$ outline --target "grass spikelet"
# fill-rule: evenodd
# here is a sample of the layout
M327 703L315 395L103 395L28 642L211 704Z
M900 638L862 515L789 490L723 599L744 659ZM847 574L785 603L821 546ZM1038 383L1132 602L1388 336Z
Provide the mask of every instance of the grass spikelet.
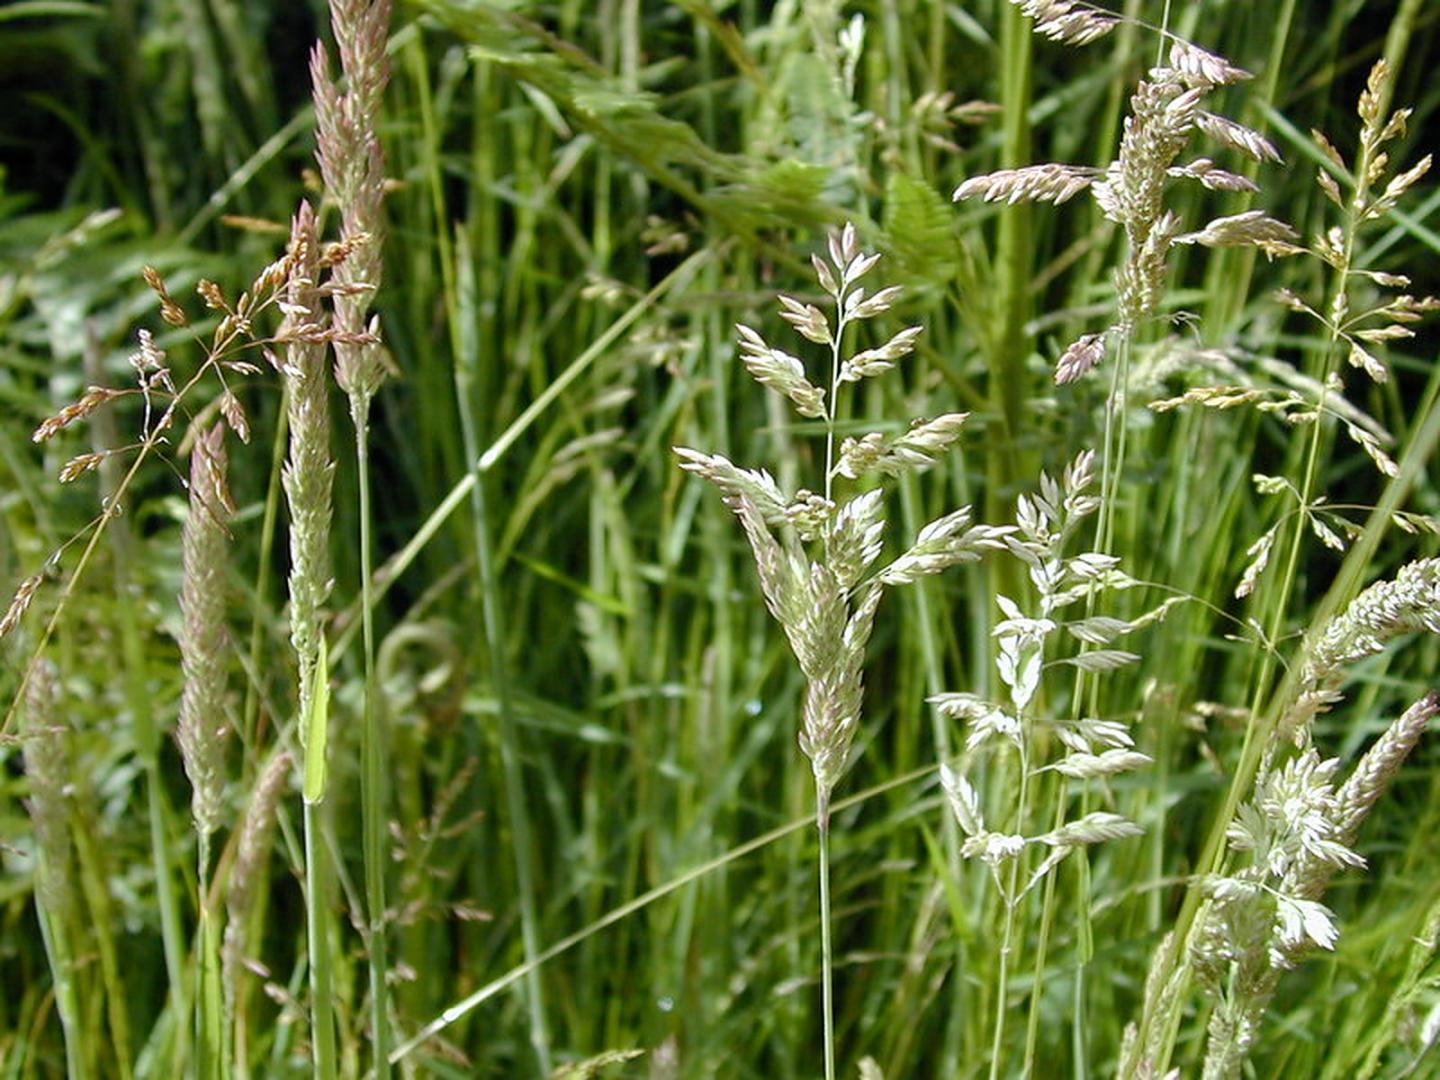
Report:
M45 579L44 573L36 573L22 580L11 600L0 623L0 639L4 638L17 627Z

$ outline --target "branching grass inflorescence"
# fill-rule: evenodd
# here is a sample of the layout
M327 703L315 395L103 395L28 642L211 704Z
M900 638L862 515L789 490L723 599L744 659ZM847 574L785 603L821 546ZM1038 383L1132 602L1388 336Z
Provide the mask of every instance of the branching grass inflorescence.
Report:
M927 466L957 440L966 415L953 413L915 422L899 437L876 433L845 439L835 455L836 396L842 386L884 373L912 351L921 328L905 327L878 346L846 355L845 338L850 325L885 315L899 298L900 289L891 285L871 293L859 282L875 267L880 255L863 252L853 224L830 237L826 257L811 256L818 283L831 302L830 312L788 296L780 297L781 315L804 339L829 348L829 392L810 381L803 360L773 347L753 327L739 326L743 362L758 382L787 397L801 416L824 419L826 443L823 495L805 489L786 495L767 471L740 468L722 456L677 447L682 467L717 486L748 538L767 608L783 629L806 682L799 737L800 748L810 762L815 785L820 864L825 1076L835 1076L832 1010L828 845L831 794L846 770L861 717L865 653L884 586L908 583L1001 548L1014 527L974 525L967 506L922 527L912 545L886 567L874 567L883 549L884 489L880 487L836 497L836 481L891 475Z

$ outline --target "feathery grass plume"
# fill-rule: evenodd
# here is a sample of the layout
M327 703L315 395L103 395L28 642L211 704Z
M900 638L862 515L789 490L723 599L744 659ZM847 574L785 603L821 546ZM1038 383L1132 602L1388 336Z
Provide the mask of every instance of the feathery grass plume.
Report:
M225 574L227 562L228 518L235 512L228 493L224 422L198 434L192 445L188 512L182 531L183 549L180 644L183 686L177 732L183 765L192 787L192 816L197 834L197 886L199 894L199 980L195 998L197 1046L196 1075L217 1080L228 1072L220 966L220 919L211 889L211 838L222 822L225 787L225 689L228 634L225 623Z
M828 430L824 496L803 490L787 497L767 471L740 468L722 456L676 447L683 468L716 485L749 539L767 607L782 627L808 684L799 743L812 764L821 816L827 814L830 794L844 771L859 718L863 660L882 586L904 584L1000 547L1010 529L970 526L967 507L922 528L913 546L890 565L866 576L882 549L883 491L878 488L836 502L832 493L836 478L855 480L867 475L891 476L927 466L957 439L967 414L947 414L934 420L916 420L906 434L891 438L877 432L843 441L837 461L834 447L835 393L842 385L878 375L912 351L921 328L905 327L878 347L843 356L843 339L850 324L884 314L900 296L898 287L883 288L871 295L859 284L880 256L861 252L853 224L829 238L828 262L816 255L812 260L821 289L832 299L834 321L817 307L781 295L781 315L803 338L830 348L831 382L829 393L809 381L803 361L769 345L753 327L738 326L743 362L758 382L786 396L801 416L824 419ZM819 558L808 556L803 544L819 543Z
M290 512L290 570L289 581L291 642L297 658L299 726L306 786L304 813L307 923L311 1000L311 1039L314 1046L315 1076L328 1080L336 1075L329 941L329 870L314 803L323 798L328 715L322 708L329 688L319 684L325 669L325 643L322 609L332 587L329 550L332 512L333 461L331 457L326 345L330 330L325 321L319 285L320 259L314 216L308 204L302 203L292 222L284 306L285 318L277 336L286 349L282 369L286 378L289 444L282 480Z
M1423 630L1440 634L1440 559L1428 558L1405 565L1392 580L1378 582L1363 590L1344 610L1325 625L1304 664L1294 702L1286 710L1277 729L1276 740L1293 739L1300 747L1308 744L1312 719L1341 699L1339 688L1346 667L1383 650L1387 643L1398 636Z
M831 794L848 767L863 705L863 660L884 586L907 583L1000 548L1012 528L971 525L968 506L923 527L911 548L886 567L874 568L883 548L884 489L836 497L835 480L894 475L926 467L959 437L965 413L915 423L906 434L890 440L879 432L846 440L835 458L836 393L842 386L881 374L912 351L921 328L905 327L877 347L845 355L845 337L851 325L886 314L900 296L898 286L869 292L859 283L877 263L880 255L863 252L853 223L828 238L826 257L811 256L819 287L830 299L830 311L781 295L781 315L803 339L829 348L829 392L810 382L803 360L771 347L756 329L738 326L743 362L757 381L787 398L802 417L823 418L827 430L823 495L803 489L787 496L767 471L740 468L724 457L677 446L680 467L716 485L750 543L765 604L784 632L806 682L798 742L810 763L815 785L820 877L825 1077L835 1077L829 897L828 841Z
M1332 949L1339 935L1332 913L1320 902L1337 870L1366 865L1351 848L1362 823L1440 708L1440 695L1431 692L1390 725L1337 789L1334 782L1339 759L1322 760L1312 747L1259 781L1254 799L1239 812L1228 833L1232 851L1251 853L1251 864L1205 882L1208 899L1199 916L1190 952L1201 987L1214 998L1204 1075L1209 1080L1226 1080L1239 1075L1281 977L1315 947Z
M1082 613L1066 616L1073 607L1090 604L1105 589L1130 584L1114 557L1089 550L1067 555L1066 549L1101 503L1089 490L1094 481L1094 453L1085 450L1068 466L1059 482L1042 472L1039 492L1018 497L1015 525L1001 538L1008 551L1023 563L1038 596L1038 609L1027 614L1016 601L1000 593L995 598L1004 618L995 625L997 674L1009 701L991 700L969 692L945 692L928 699L944 717L967 723L966 755L1007 743L1018 756L1019 784L1004 820L987 825L982 795L964 774L942 761L940 775L945 798L965 839L960 855L985 862L1000 893L1003 909L996 1001L1007 1002L1013 949L1022 902L1063 860L1084 847L1141 834L1138 824L1108 811L1089 812L1066 822L1061 815L1069 797L1049 815L1049 828L1032 833L1031 785L1044 771L1079 780L1111 777L1146 766L1152 759L1136 750L1126 723L1092 718L1050 719L1034 708L1047 660L1091 672L1110 671L1139 659L1135 653L1108 647L1124 635L1164 615L1162 610L1132 621ZM1008 1008L1000 1007L994 1016L990 1076L999 1077ZM1058 657L1061 631L1080 648ZM1047 746L1062 751L1054 761L1044 762Z
M289 247L290 269L283 305L285 318L276 337L284 344L283 370L287 385L289 448L282 478L291 516L290 541L291 568L289 578L291 640L299 666L299 716L309 716L322 634L322 609L331 588L329 545L332 510L331 493L334 465L331 457L324 315L319 285L320 257L313 210L303 202L293 220Z
M1119 17L1077 0L1008 0L1025 15L1034 21L1034 31L1052 40L1075 45L1088 44L1108 34L1121 22Z
M1253 1046L1279 977L1313 947L1332 948L1338 935L1331 913L1319 902L1336 870L1365 864L1350 848L1363 820L1440 707L1440 699L1433 693L1421 699L1388 728L1338 790L1334 782L1339 759L1322 760L1310 742L1313 719L1342 699L1339 688L1346 667L1381 650L1398 635L1424 630L1440 634L1440 560L1426 559L1406 565L1394 579L1370 585L1324 627L1305 661L1295 698L1266 745L1252 800L1240 808L1226 833L1232 852L1251 853L1251 864L1204 881L1205 897L1191 938L1190 961L1202 988L1215 999L1204 1076L1220 1080L1236 1076ZM1299 756L1275 767L1286 738L1303 749Z
M227 890L227 918L222 947L222 975L227 1013L234 1018L240 974L249 948L248 934L250 919L264 863L270 856L276 809L288 782L292 762L290 753L283 751L273 756L258 777L239 827L236 855L229 874ZM237 1053L243 1048L243 1043L237 1041Z
M370 402L387 373L388 361L379 337L379 318L365 319L382 274L384 161L376 125L390 70L386 50L391 13L390 0L330 0L331 21L347 86L343 95L331 80L324 46L317 44L311 66L316 116L317 156L327 188L341 212L340 242L351 250L332 272L337 383L348 397L354 433L359 492L361 598L365 675L361 741L361 804L367 920L366 928L375 1073L379 1080L389 1077L389 1024L385 884L385 738L374 675L375 651L371 591L370 491L368 434Z
M1173 41L1168 63L1151 68L1132 96L1117 157L1104 170L1050 163L970 177L954 191L954 200L1064 202L1088 188L1106 217L1125 229L1127 253L1117 273L1117 318L1104 332L1087 334L1065 349L1054 373L1057 384L1075 381L1097 366L1105 355L1105 340L1112 332L1127 342L1160 307L1170 248L1179 243L1212 246L1257 246L1273 253L1293 253L1294 233L1288 226L1258 211L1218 218L1197 231L1183 232L1179 218L1164 203L1171 179L1190 179L1212 190L1252 191L1255 184L1202 158L1183 165L1177 159L1198 129L1230 148L1260 160L1281 160L1272 145L1256 132L1198 108L1208 91L1251 77L1224 59L1180 40ZM1120 20L1077 4L1011 0L1037 21L1036 30L1073 44L1083 44L1099 35L1063 33L1062 28L1094 18L1108 30Z
M225 578L228 559L228 519L234 511L228 489L226 452L224 446L225 425L218 423L197 436L192 447L189 486L189 510L182 529L183 559L179 637L183 683L176 737L192 791L192 816L198 831L207 836L219 828L224 809L226 735L226 665L229 637L225 621Z
M374 322L367 326L366 316L382 274L384 160L376 125L391 66L386 51L391 14L391 0L330 0L331 23L340 54L340 66L345 79L344 93L332 78L324 43L317 43L310 60L316 117L317 157L326 186L341 214L340 240L354 248L334 269L334 319L338 334L335 341L337 383L347 395L369 402L386 375L388 363Z

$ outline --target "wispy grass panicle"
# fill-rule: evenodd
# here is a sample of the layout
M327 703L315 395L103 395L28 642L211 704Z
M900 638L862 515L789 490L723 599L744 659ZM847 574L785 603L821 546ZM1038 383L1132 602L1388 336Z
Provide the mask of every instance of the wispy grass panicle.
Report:
M826 448L823 496L804 489L787 496L767 471L739 468L726 458L683 447L675 449L682 467L717 486L750 540L766 605L781 625L808 683L799 743L812 764L821 814L845 769L859 718L863 661L882 585L901 585L999 548L1010 529L971 525L968 506L923 527L912 546L886 567L870 571L882 548L884 508L882 488L835 498L835 481L891 477L928 466L959 438L967 413L948 413L931 420L917 419L898 437L879 432L844 439L837 456L835 444L836 394L843 386L882 374L913 351L921 327L904 327L878 346L845 355L846 332L852 325L887 313L898 300L901 289L891 286L868 292L860 282L878 262L878 254L862 252L853 224L830 237L826 257L812 256L818 284L831 299L831 311L781 295L781 316L802 338L829 349L829 391L812 382L802 359L771 346L757 330L740 324L741 359L756 381L788 398L799 415L826 421ZM814 557L804 546L818 544Z
M330 77L324 46L314 49L311 68L316 115L317 155L326 186L341 214L340 243L349 249L347 257L334 267L332 295L337 383L347 396L354 431L358 489L361 605L365 674L361 739L361 801L374 1069L379 1080L389 1077L389 1005L385 887L386 737L376 696L369 460L369 416L371 401L390 367L377 316L366 318L382 277L384 159L377 127L383 96L390 74L387 47L391 13L391 0L330 0L331 23L339 49L345 88L343 94Z
M1034 604L996 593L995 600L1002 616L991 632L997 643L996 669L1005 699L965 691L936 694L928 700L945 717L966 725L965 764L940 763L941 782L949 808L965 838L960 855L986 864L1003 903L995 997L989 1076L1001 1076L1010 987L1023 902L1062 862L1088 847L1141 834L1140 826L1122 815L1108 811L1085 812L1070 818L1068 792L1062 787L1042 825L1037 825L1031 790L1049 772L1074 781L1107 780L1150 765L1151 757L1136 750L1127 722L1115 719L1047 715L1041 693L1042 673L1058 664L1091 674L1112 671L1140 660L1139 654L1112 647L1119 638L1164 617L1169 604L1130 621L1090 613L1095 600L1109 589L1129 585L1116 557L1091 550L1070 553L1088 519L1102 506L1093 492L1095 454L1085 450L1070 463L1059 481L1042 472L1038 491L1018 497L1015 522L1002 536L1004 548L1022 563L1036 597ZM1004 792L987 793L966 774L981 776L978 754L995 750L1013 751L1018 775L986 767ZM1038 1016L1038 992L1032 992L1031 1015ZM1031 1072L1033 1047L1027 1047L1026 1073ZM1043 969L1043 945L1036 968Z
M1152 67L1133 92L1116 158L1104 169L1048 163L970 177L954 191L955 200L1064 202L1088 189L1107 218L1125 230L1125 255L1116 273L1116 314L1114 323L1102 333L1087 333L1063 352L1054 374L1057 383L1075 382L1104 359L1106 339L1112 334L1127 343L1160 310L1170 250L1177 244L1260 247L1272 253L1293 253L1294 230L1259 210L1215 219L1199 230L1186 232L1178 213L1167 205L1166 195L1173 180L1192 180L1213 191L1254 191L1256 186L1247 178L1220 168L1208 157L1182 163L1179 156L1198 132L1256 160L1280 161L1279 153L1260 133L1200 108L1205 96L1216 87L1242 81L1251 75L1218 56L1178 39L1172 42L1168 62ZM1036 30L1064 25L1062 20L1096 15L1086 5L1020 3L1018 5L1037 20ZM1082 45L1088 38L1050 35ZM1107 28L1118 19L1104 15Z
M1257 1038L1281 976L1316 948L1333 949L1340 933L1333 914L1321 901L1337 871L1365 866L1365 860L1352 849L1360 827L1440 708L1440 698L1433 692L1424 696L1389 726L1340 786L1334 781L1341 761L1321 758L1313 746L1260 778L1253 800L1243 807L1228 831L1232 852L1249 856L1249 863L1204 881L1207 902L1199 915L1191 947L1192 963L1200 984L1214 1000L1204 1072L1206 1080L1226 1080L1238 1076Z
M715 484L748 537L766 606L782 628L806 682L798 740L814 777L816 822L819 841L825 1077L835 1077L830 926L828 842L832 793L848 768L862 712L865 653L884 586L903 585L1000 548L1013 528L972 525L968 506L923 526L912 545L888 565L875 568L883 549L884 489L839 494L835 482L896 475L927 467L958 439L967 414L950 413L932 420L918 419L898 438L876 432L846 439L836 455L837 394L843 386L883 374L912 352L922 328L906 326L875 347L847 354L847 329L890 312L902 292L895 285L870 291L862 284L881 256L863 251L853 223L828 238L825 255L811 256L817 282L830 301L830 311L781 295L781 316L801 338L828 349L828 391L810 380L805 361L770 345L759 331L740 324L741 359L756 381L787 398L800 416L825 420L823 495L804 489L787 496L767 471L740 468L722 456L676 447L681 467Z

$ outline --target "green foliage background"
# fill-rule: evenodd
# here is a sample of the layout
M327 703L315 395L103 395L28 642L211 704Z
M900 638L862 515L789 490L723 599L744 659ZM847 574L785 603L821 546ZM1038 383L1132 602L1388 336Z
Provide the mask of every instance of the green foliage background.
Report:
M857 398L857 420L973 412L969 435L941 468L901 487L891 547L940 512L973 501L981 521L1009 521L1015 496L1099 440L1108 375L1057 389L1048 370L1067 343L1104 325L1119 241L1090 202L1001 212L948 199L966 175L1034 160L1103 165L1113 155L1130 88L1156 56L1157 38L1132 26L1082 51L1031 38L1015 10L999 0L866 2L400 2L383 134L393 188L379 313L401 377L377 398L372 438L380 577L381 674L390 732L397 1030L404 1038L520 963L513 824L504 801L494 663L482 631L476 530L493 544L499 604L545 946L573 941L541 966L545 1014L558 1061L629 1047L653 1051L622 1075L791 1078L818 1074L818 952L808 766L794 747L800 679L759 598L743 539L720 502L675 467L672 444L773 467L788 490L817 480L821 444L735 363L734 321L760 326L784 349L772 293L813 291L807 262L828 229L852 219L906 298L891 325L925 324L918 354ZM1196 358L1155 347L1136 361L1115 548L1134 577L1159 583L1130 615L1178 592L1195 597L1134 645L1143 661L1107 680L1104 706L1131 721L1155 764L1105 795L1148 832L1093 856L1085 918L1064 901L1038 984L1023 957L1009 1003L993 1002L997 905L982 867L951 874L934 763L964 737L923 703L935 691L990 687L993 593L1019 588L1002 567L959 570L883 602L868 674L865 724L833 832L839 1042L845 1071L872 1054L890 1078L983 1074L993 1012L1038 1001L1040 1076L1105 1076L1237 758L1258 651L1244 621L1269 609L1231 598L1252 541L1290 508L1253 492L1250 474L1294 471L1300 439L1253 411L1149 413L1143 403L1210 380ZM180 372L200 362L195 340L160 323L139 267L154 264L180 299L204 276L237 294L283 247L288 215L314 189L306 54L325 24L317 4L217 0L55 1L0 8L0 583L18 584L95 515L112 472L60 487L54 473L76 452L132 441L141 417L129 404L40 448L29 432L88 384L127 385L136 327L150 326ZM86 1055L97 1075L173 1073L188 1058L164 951L156 850L186 935L194 920L185 781L169 733L178 699L179 475L156 462L142 474L46 650L62 670L84 911ZM1308 234L1327 224L1310 127L1349 149L1364 75L1382 53L1398 68L1394 103L1416 110L1392 157L1407 165L1433 145L1438 9L1428 4L1128 0L1126 11L1222 53L1258 77L1220 94L1227 113L1268 132L1288 164L1257 170L1259 206ZM1403 1076L1424 1035L1385 1021L1435 1007L1440 758L1424 743L1361 835L1370 873L1345 875L1329 897L1344 929L1338 948L1288 978L1252 1064L1260 1077L1349 1077L1381 1046L1382 1075ZM242 807L264 751L292 725L293 679L284 613L281 386L266 374L242 390L256 438L231 454L235 500L234 808ZM1148 332L1189 349L1224 348L1252 371L1273 357L1306 369L1324 340L1268 296L1277 285L1324 296L1319 263L1197 249L1174 266L1165 310L1195 316ZM33 860L17 744L0 742L0 1076L57 1076L65 1057L31 899ZM292 796L284 810L254 951L274 992L249 985L245 1035L255 1076L305 1072L304 939ZM358 875L355 744L360 686L354 476L337 437L332 798L326 803L336 848ZM523 983L495 992L407 1058L422 1076L534 1076ZM1328 753L1351 757L1435 678L1436 642L1427 638L1375 659L1316 736ZM1415 295L1438 291L1437 186L1426 181L1363 242L1359 264L1411 275ZM1394 378L1353 395L1408 448L1440 387L1432 330L1387 351ZM1362 452L1338 439L1320 487L1358 523L1384 486ZM336 947L346 1062L364 1061L363 954L347 920ZM1340 556L1311 543L1284 624L1283 659L1340 567ZM0 701L9 702L59 589L52 583L0 654ZM1435 548L1434 534L1391 528L1357 572L1362 585ZM1409 470L1409 511L1438 512L1430 433ZM1244 208L1244 197L1185 191L1188 223ZM1204 1011L1187 1012L1175 1061L1189 1074L1203 1049ZM836 35L857 14L866 33L849 94ZM1002 114L954 124L932 103L998 102ZM474 417L483 469L465 455L460 411ZM159 782L168 811L148 817L146 785ZM464 497L477 478L488 496L481 516Z

